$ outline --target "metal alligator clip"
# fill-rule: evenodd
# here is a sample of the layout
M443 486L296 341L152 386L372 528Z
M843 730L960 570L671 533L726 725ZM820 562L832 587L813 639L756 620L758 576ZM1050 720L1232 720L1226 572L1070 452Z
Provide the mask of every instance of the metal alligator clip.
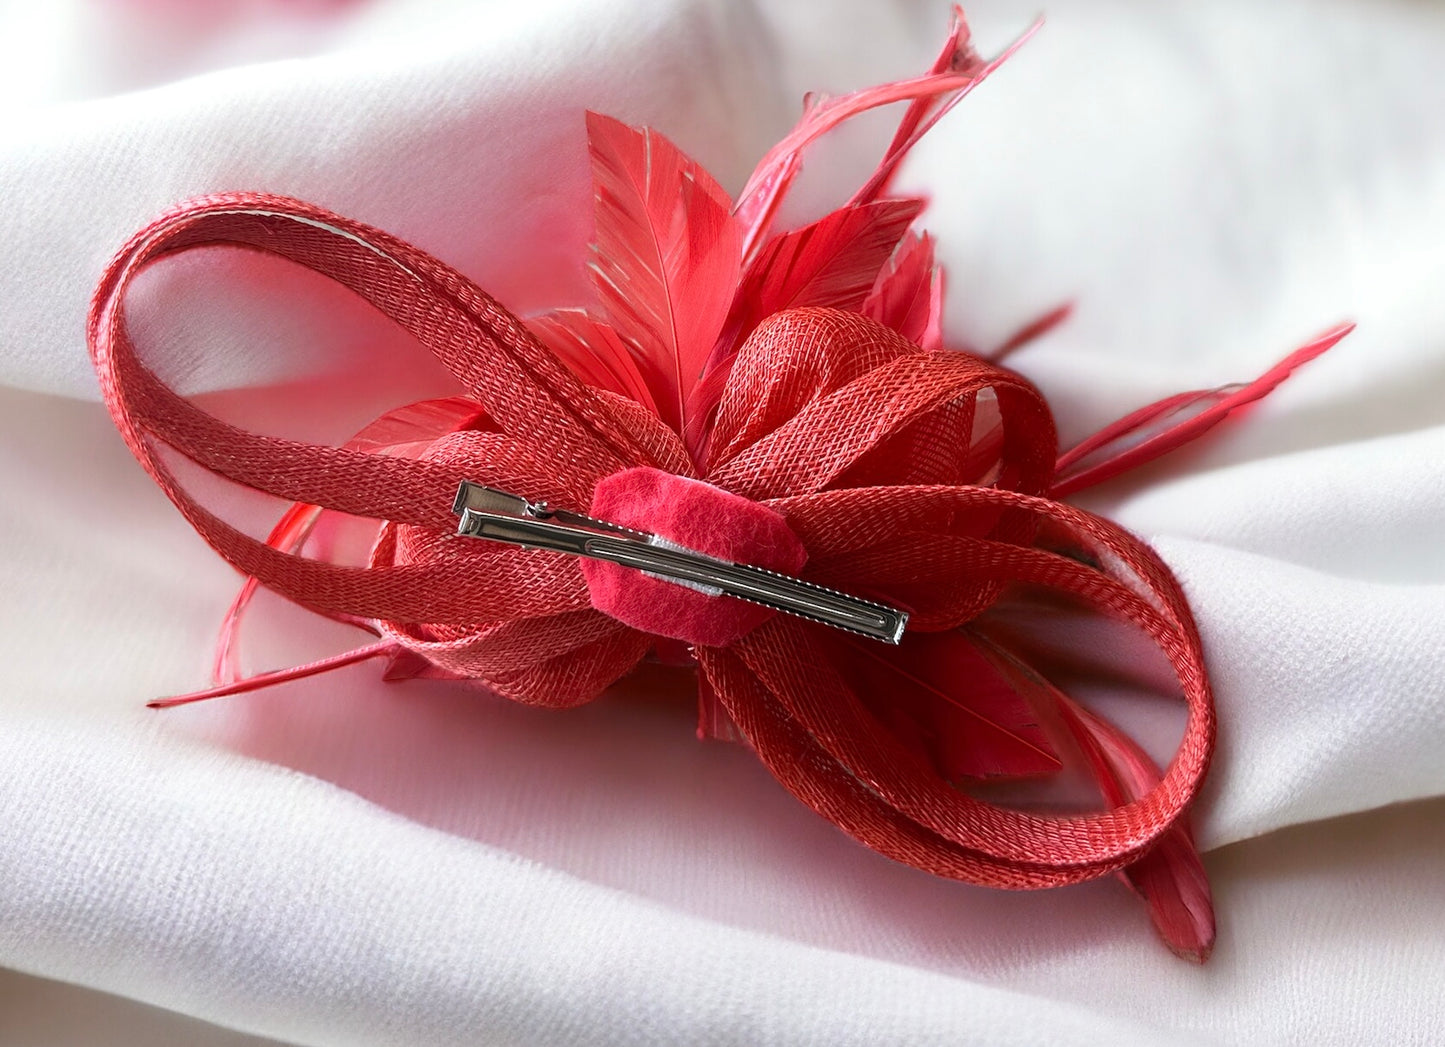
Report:
M907 612L757 567L729 562L671 543L662 538L575 513L550 510L545 503L533 503L519 496L466 481L460 485L452 510L460 516L458 534L608 561L713 595L727 595L892 644L900 643L908 617Z

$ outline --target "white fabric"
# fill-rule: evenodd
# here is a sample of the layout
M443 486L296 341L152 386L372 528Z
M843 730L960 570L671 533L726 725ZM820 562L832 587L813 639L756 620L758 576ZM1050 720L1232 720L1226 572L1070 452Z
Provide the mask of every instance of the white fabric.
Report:
M1187 586L1204 633L1225 727L1198 828L1211 848L1290 828L1210 855L1222 921L1219 953L1202 971L1173 960L1151 937L1141 908L1112 881L1045 895L1001 895L931 879L867 853L787 797L742 748L695 743L688 709L614 698L568 714L542 714L433 684L381 685L367 666L287 689L157 715L140 703L202 684L212 635L237 582L133 464L96 399L81 331L88 294L107 256L143 221L184 196L239 187L290 193L391 230L460 267L519 311L578 298L587 201L583 106L661 128L735 190L811 87L839 91L916 71L930 59L948 18L943 4L846 2L223 3L97 2L0 6L0 245L0 665L0 962L296 1044L607 1043L1424 1043L1445 1024L1444 812L1439 801L1332 822L1323 819L1445 793L1445 551L1445 79L1445 17L1430 3L1055 2L1042 34L928 139L903 181L933 197L927 219L949 271L949 334L985 346L1064 298L1078 302L1074 320L1012 362L1045 388L1070 439L1162 394L1250 377L1314 332L1347 317L1361 328L1246 419L1089 501L1154 542ZM347 300L285 269L243 275L219 255L148 280L135 320L194 391L210 391L239 416L331 438L437 380L398 337ZM281 666L345 647L350 637L274 600L259 604L253 662ZM858 184L881 143L865 126L813 158L799 211L817 211ZM1026 27L1037 4L979 0L969 12L986 52ZM318 407L317 379L346 371L369 378L343 412ZM35 1041L7 1027L0 994L0 1044Z

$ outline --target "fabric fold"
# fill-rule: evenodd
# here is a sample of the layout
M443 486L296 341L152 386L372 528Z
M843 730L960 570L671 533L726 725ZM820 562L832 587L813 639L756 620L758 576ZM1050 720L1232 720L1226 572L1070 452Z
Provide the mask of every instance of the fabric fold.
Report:
M1073 300L1073 318L1009 360L1049 397L1066 443L1168 392L1243 379L1326 323L1353 317L1359 331L1237 425L1148 470L1147 489L1116 485L1082 499L1158 548L1196 609L1221 713L1220 755L1196 816L1206 864L1230 904L1210 971L1171 969L1122 891L1085 885L1052 899L984 893L910 872L857 846L784 794L746 751L694 741L695 712L655 702L658 680L566 715L500 707L431 680L388 686L364 668L209 709L146 712L143 701L199 685L236 582L134 466L96 399L83 332L86 300L108 256L132 230L182 197L241 188L293 194L397 233L466 273L518 313L582 300L586 204L584 107L664 131L735 191L755 158L793 122L803 83L843 92L926 64L946 6L669 0L656 4L465 5L335 4L332 43L230 53L231 67L164 84L92 80L1 118L0 485L0 964L121 994L297 1043L901 1043L1272 1042L1418 1038L1444 1022L1429 974L1441 931L1439 801L1395 811L1387 805L1445 794L1442 621L1445 272L1445 20L1428 5L1340 3L1326 16L1304 4L1059 3L1035 41L919 146L899 185L932 196L930 230L949 279L945 330L988 348L1040 312ZM137 290L134 319L192 391L249 420L284 402L307 439L344 438L372 416L326 419L306 410L315 377L359 369L376 390L445 395L370 315L279 269L250 272L221 253ZM355 633L260 596L247 628L252 670L300 663L352 646ZM887 144L862 134L808 160L796 206L822 213ZM969 11L981 48L1011 40L1038 11L1020 0L978 0ZM104 69L108 46L70 41L72 68ZM46 46L23 30L0 32L0 55ZM1177 722L1140 723L1167 754ZM1127 712L1134 695L1123 685L1097 700ZM75 2L77 25L101 25L95 7Z

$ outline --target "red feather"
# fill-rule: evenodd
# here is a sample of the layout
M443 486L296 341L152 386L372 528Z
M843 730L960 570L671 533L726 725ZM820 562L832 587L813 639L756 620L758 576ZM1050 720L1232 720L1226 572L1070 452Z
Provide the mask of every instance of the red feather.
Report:
M1146 854L1121 872L1122 877L1145 899L1154 925L1171 950L1183 958L1202 964L1212 951L1216 933L1212 896L1203 864L1186 824L1177 824ZM1059 709L1083 752L1106 800L1115 807L1145 796L1160 781L1160 771L1149 756L1122 730L1062 694Z
M744 264L751 263L765 241L783 200L802 167L802 152L798 150L780 157L765 169L761 164L755 171L750 182L753 190L740 198L733 211L744 232L742 255ZM810 92L804 99L803 115L798 126L808 125L819 97Z
M1071 302L1065 302L1027 323L1005 339L998 347L981 356L997 364L1017 350L1040 338L1070 318L1075 305Z
M873 175L849 202L854 205L874 200L886 190L901 161L932 127L965 97L1016 53L1042 26L1042 20L1037 21L997 57L985 63L970 45L970 35L960 7L955 5L953 12L953 29L931 72L957 76L963 81L951 90L918 96L910 105L882 161Z
M743 259L750 263L764 246L774 215L801 168L802 153L809 145L841 123L865 111L901 101L911 102L876 172L849 203L854 206L876 200L883 194L899 163L928 130L959 101L1001 65L1040 27L1037 23L995 60L984 64L971 47L961 10L955 5L953 27L941 53L928 73L919 77L871 87L834 98L806 97L803 116L793 130L763 157L739 197L736 211L744 230Z
M1059 743L1077 751L1105 802L1116 808L1145 796L1161 779L1160 771L1144 750L1116 726L1075 701L1011 652L984 636L975 636L993 668L1020 694L1027 697L1036 714L1067 734ZM1181 822L1164 834L1151 850L1120 872L1121 877L1144 898L1157 931L1176 955L1203 964L1213 949L1216 929L1211 892L1203 865L1187 825Z
M1331 329L1291 354L1250 383L1177 394L1137 410L1080 442L1058 459L1052 497L1060 498L1103 481L1159 457L1200 436L1237 409L1264 397L1285 381L1294 370L1316 358L1349 334L1355 326L1350 322Z
M1030 778L1054 773L1062 768L1031 707L961 631L907 634L898 649L863 641L847 641L849 674L876 716L925 755L943 777L953 781L965 778Z
M739 288L728 327L736 320L740 328L736 341L741 341L760 320L782 309L812 306L859 310L911 224L925 205L921 200L899 199L840 209L811 224L774 238L749 268Z
M769 225L783 197L800 169L803 149L841 123L862 112L895 102L935 96L960 89L971 83L971 76L961 73L923 74L923 76L868 88L843 96L816 101L810 97L803 117L793 130L766 154L753 173L739 198L736 213L745 220L744 258L753 262L764 248Z
M775 237L749 266L688 409L689 425L685 432L690 449L702 446L711 411L715 408L737 350L760 321L780 310L808 306L860 310L887 262L924 204L921 200L899 199L840 209L807 226Z
M920 235L908 233L900 243L863 304L862 312L928 351L942 347L941 321L943 278L942 270L934 264L932 240L927 234Z
M587 125L595 191L595 234L589 267L606 320L635 353L661 417L680 432L687 419L686 401L725 321L740 271L741 229L730 213L731 202L716 180L657 131L635 129L610 118L588 112Z
M611 327L579 309L561 309L526 320L527 327L585 384L629 397L656 414L660 413L649 384L633 351ZM653 373L653 385L661 379Z
M387 412L369 423L343 445L348 450L416 458L441 435L476 425L483 416L481 405L468 397L456 396L414 402ZM212 672L214 682L220 686L239 683L242 676L239 658L239 632L246 612L257 591L259 583L255 577L248 577L227 612L218 637ZM265 540L273 548L292 553L300 550L329 512L313 505L292 503Z

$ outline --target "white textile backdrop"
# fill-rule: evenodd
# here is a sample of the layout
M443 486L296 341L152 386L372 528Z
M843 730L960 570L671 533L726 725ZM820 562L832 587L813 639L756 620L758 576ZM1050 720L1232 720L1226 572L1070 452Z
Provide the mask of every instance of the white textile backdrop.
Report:
M583 107L662 129L735 190L811 88L838 92L921 70L944 34L948 7L932 0L542 0L503 2L72 0L0 8L0 874L0 1044L262 1043L240 1033L296 1044L1426 1044L1445 1032L1445 377L1445 8L1425 1L1052 0L1043 31L920 147L902 182L933 199L925 219L949 272L947 333L985 346L1061 300L1078 303L1073 320L1010 361L1048 393L1067 440L1163 394L1251 377L1314 332L1347 318L1360 329L1247 418L1088 501L1150 540L1178 572L1198 612L1222 710L1221 753L1198 816L1220 914L1220 947L1202 970L1176 961L1153 939L1143 910L1112 881L1041 895L1000 894L939 881L874 856L801 807L741 748L695 742L690 710L612 700L564 715L524 709L437 684L382 685L369 665L289 688L158 714L144 700L203 685L211 638L237 583L132 462L99 403L82 336L87 297L107 257L137 226L182 197L237 188L289 193L392 231L459 267L517 311L579 300L588 203ZM283 411L310 436L343 437L374 409L435 387L436 376L361 307L283 268L240 273L221 254L159 273L142 288L136 321L191 389L257 418ZM260 604L253 657L262 669L341 649L347 636L271 599ZM814 156L799 207L821 209L853 189L882 144L873 122ZM997 51L1032 21L1039 0L975 0L969 10L982 50ZM320 408L314 391L339 373L371 379L345 411Z

